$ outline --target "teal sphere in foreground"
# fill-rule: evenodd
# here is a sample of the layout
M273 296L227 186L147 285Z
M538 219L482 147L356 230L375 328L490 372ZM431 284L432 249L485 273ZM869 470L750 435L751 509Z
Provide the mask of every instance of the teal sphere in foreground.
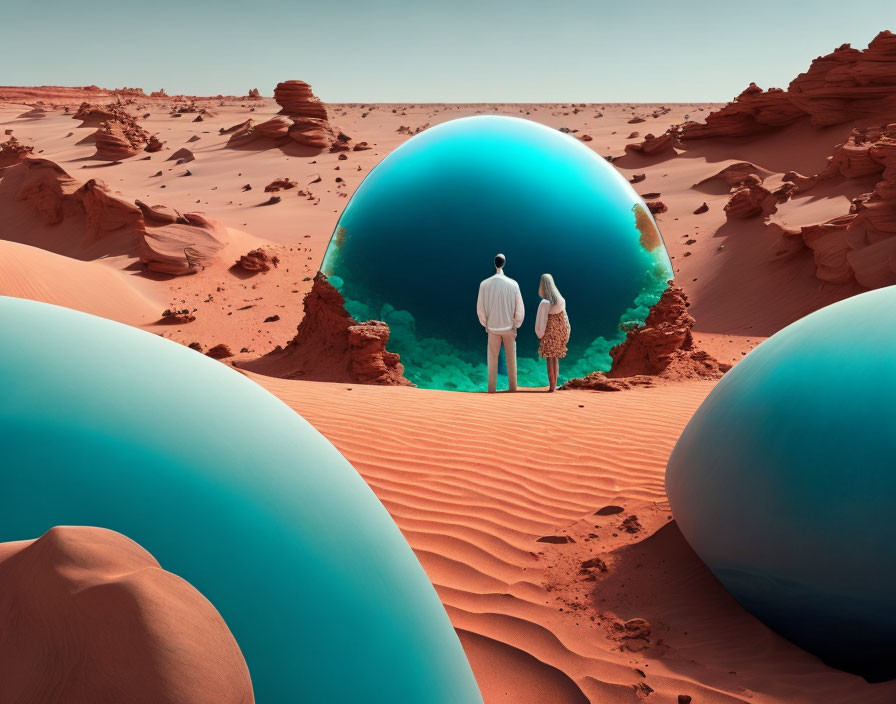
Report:
M128 326L44 303L0 297L0 387L0 447L0 542L36 538L55 525L92 525L122 532L152 553L164 568L186 579L214 604L233 633L247 661L257 702L360 702L481 703L481 698L461 645L428 578L388 513L356 471L323 436L282 402L236 371L178 344Z
M785 637L833 665L876 680L896 678L896 352L896 286L853 297L820 310L788 326L757 347L719 382L688 423L669 460L665 486L676 520L685 538L718 578L745 607Z
M520 283L527 317L517 337L520 385L537 386L548 383L544 363L538 359L534 325L541 274L551 273L566 300L572 331L568 354L560 366L563 379L610 368L609 349L624 339L624 328L642 323L672 277L672 268L657 226L645 204L621 174L606 160L572 136L529 120L499 116L477 116L453 120L428 129L399 146L369 173L343 211L321 267L346 299L348 312L358 320L379 319L390 324L389 350L400 353L407 378L423 388L484 391L486 383L486 336L475 314L479 282L494 274L493 258L499 252L507 255L506 274Z

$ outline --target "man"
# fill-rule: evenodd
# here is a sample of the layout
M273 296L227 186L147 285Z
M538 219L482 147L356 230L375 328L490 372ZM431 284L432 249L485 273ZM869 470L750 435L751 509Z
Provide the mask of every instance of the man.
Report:
M477 311L480 322L486 330L488 335L487 357L488 367L488 393L495 393L499 352L503 343L506 357L509 392L517 390L516 339L516 330L522 325L524 318L524 305L519 286L516 281L505 276L503 268L507 260L503 254L498 254L494 260L496 271L495 275L481 282L477 302Z

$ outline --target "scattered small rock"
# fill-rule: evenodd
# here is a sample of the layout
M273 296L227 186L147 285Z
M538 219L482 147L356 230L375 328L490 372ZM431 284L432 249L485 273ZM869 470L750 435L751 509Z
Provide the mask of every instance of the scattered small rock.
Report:
M216 359L221 359L233 356L233 354L229 347L225 344L221 343L212 347L206 352L206 356Z
M556 544L562 544L573 543L577 542L570 536L564 535L555 535L551 536L543 536L538 538L537 542Z
M630 533L636 533L641 531L642 527L635 515L631 515L622 521L621 528Z

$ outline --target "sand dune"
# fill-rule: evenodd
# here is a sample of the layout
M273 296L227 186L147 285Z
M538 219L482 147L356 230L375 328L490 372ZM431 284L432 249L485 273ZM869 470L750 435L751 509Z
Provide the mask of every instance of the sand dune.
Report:
M145 325L157 320L166 303L164 295L149 282L117 269L107 263L78 261L31 246L0 240L0 295L19 297L60 305L132 325Z
M896 696L894 685L866 685L860 678L833 670L772 633L738 606L688 547L669 518L663 487L665 461L676 437L714 382L689 382L612 394L576 392L482 395L288 381L253 376L321 430L358 469L394 517L432 579L463 642L487 702L634 702L653 689L655 701L676 701L677 694L689 694L699 702L889 702ZM621 638L613 624L644 617L652 626L648 640ZM607 573L581 574L581 563L597 556L607 563ZM642 529L628 534L620 524L634 514ZM545 536L570 536L575 543L554 544L537 541ZM620 513L595 517L594 512L611 504L625 509Z
M185 580L163 570L149 553L123 535L98 527L56 526L37 539L0 544L0 617L4 625L0 648L0 702L65 702L69 704L88 704L97 700L133 702L137 704L203 704L210 701L233 704L251 704L254 700L248 669L238 646L217 610Z

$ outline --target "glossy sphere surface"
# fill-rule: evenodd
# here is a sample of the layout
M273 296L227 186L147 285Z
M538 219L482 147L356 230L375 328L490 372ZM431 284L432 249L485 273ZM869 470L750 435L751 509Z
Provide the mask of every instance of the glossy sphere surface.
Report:
M613 166L574 137L526 119L495 116L477 116L450 121L431 128L405 142L374 168L345 207L321 268L347 300L347 309L357 320L380 319L388 323L392 334L388 348L401 354L406 376L421 387L463 390L484 390L486 336L475 314L479 282L494 273L493 258L499 251L507 256L506 274L519 282L526 306L526 319L518 334L519 384L534 386L547 384L544 362L538 359L534 326L540 276L550 272L566 300L572 331L568 357L561 364L562 377L567 378L610 367L609 349L624 337L624 327L641 323L673 274L657 225L641 199Z
M92 525L122 532L150 551L164 567L193 584L220 611L246 658L258 702L482 702L457 636L429 580L389 514L354 469L324 437L282 402L239 373L188 348L131 327L43 303L0 297L0 329L6 331L0 350L0 442L4 453L0 470L0 542L35 538L54 525Z
M847 299L799 320L762 343L720 381L694 415L677 444L668 464L666 487L676 521L687 540L725 586L748 609L781 634L834 665L877 679L896 677L896 520L896 288L889 287Z

